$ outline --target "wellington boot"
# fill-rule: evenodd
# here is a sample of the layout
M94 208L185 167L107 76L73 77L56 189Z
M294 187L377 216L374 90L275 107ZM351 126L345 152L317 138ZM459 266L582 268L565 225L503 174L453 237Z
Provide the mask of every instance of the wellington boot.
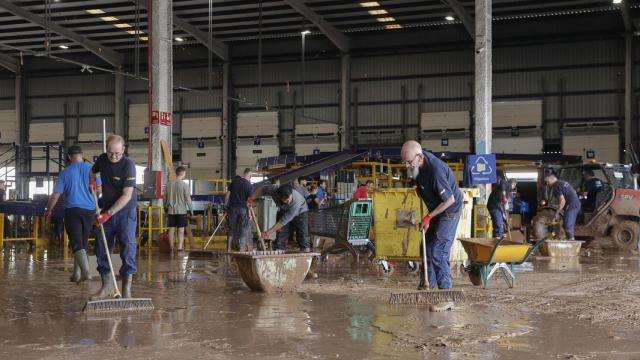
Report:
M82 249L75 252L74 255L75 261L78 266L80 270L80 274L79 279L75 282L82 282L87 280L91 280L89 270L89 266L88 257L86 253L86 250Z
M122 297L125 298L131 298L131 286L133 274L126 274L122 276Z
M107 298L113 296L114 292L114 288L111 273L101 274L102 285L99 291L91 296L91 300L93 301L106 299Z
M80 267L76 257L74 253L74 261L73 272L71 276L70 277L70 281L78 283L80 281L81 273Z

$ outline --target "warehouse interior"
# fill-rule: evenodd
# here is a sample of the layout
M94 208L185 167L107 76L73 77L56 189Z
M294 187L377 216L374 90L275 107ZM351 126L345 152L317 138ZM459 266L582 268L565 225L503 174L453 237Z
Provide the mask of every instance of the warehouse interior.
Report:
M639 359L640 318L639 189L640 1L636 0L55 0L0 0L0 341L0 357L34 359L116 358L297 359L423 359L492 358ZM91 206L83 208L90 222L79 236L73 211L78 197ZM444 231L453 214L456 222Z

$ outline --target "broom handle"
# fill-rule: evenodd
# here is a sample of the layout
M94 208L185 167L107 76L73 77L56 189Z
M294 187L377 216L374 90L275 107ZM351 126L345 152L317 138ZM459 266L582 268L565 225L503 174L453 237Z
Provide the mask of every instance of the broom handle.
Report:
M98 224L101 232L104 248L105 246L105 252L107 257L111 275L112 276L113 284L115 292L114 297L116 298L120 298L121 294L119 289L117 285L115 274L112 263L105 232L104 229L103 224ZM98 202L97 196L94 189L91 192L95 203L97 216L101 216Z
M426 249L426 231L422 230L422 257L424 276L425 283L427 286L428 289L430 286L428 278L427 262Z
M262 233L258 223L254 212L252 207L250 205L248 208L250 212L257 231L258 233L260 243L263 250L263 251L267 251L264 242L262 238Z
M216 233L219 228L226 218L227 216L226 212L223 217L209 238L206 244L204 245L203 250L206 250L207 247L211 241L213 237Z

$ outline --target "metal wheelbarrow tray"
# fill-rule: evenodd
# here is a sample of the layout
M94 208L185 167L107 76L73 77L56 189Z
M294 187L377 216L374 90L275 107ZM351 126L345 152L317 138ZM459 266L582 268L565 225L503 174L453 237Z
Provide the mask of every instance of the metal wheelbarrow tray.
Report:
M504 238L496 240L492 239L459 238L469 258L470 263L467 268L471 282L475 285L481 285L486 288L491 277L499 270L507 285L512 288L515 282L515 266L526 262L531 254L545 241L539 240L532 244L514 242L509 241Z
M241 278L251 290L261 292L289 292L294 291L304 280L309 270L313 258L320 255L320 253L308 252L310 253L285 253L281 251L255 251L251 252L230 252L236 261Z

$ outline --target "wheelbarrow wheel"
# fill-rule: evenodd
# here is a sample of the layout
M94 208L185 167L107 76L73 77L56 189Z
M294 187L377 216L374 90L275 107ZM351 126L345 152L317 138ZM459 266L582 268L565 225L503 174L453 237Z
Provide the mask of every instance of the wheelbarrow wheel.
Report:
M482 279L480 271L480 268L476 266L470 266L467 270L468 275L470 280L473 285L477 286L481 286L482 284Z

